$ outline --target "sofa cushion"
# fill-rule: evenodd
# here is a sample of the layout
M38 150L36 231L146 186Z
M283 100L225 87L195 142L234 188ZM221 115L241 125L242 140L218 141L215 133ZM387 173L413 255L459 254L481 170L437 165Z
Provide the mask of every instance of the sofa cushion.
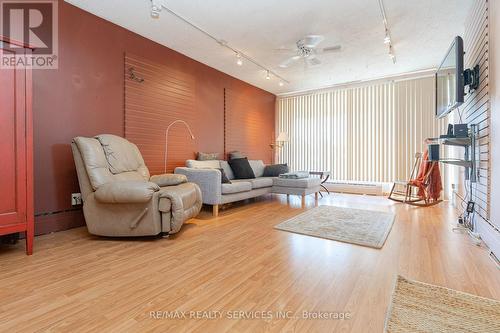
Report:
M137 171L141 165L145 165L140 153L136 145L121 137L109 134L97 135L96 138L102 146L108 163L110 172L114 174L117 174L125 172Z
M223 184L227 184L232 182L230 181L225 173L224 169L222 168L217 169L221 172L221 183Z
M186 163L186 167L190 168L205 169L217 169L221 167L219 161L217 160L209 160L203 161L191 160L187 160Z
M95 195L96 200L103 203L112 203L116 204L121 203L145 203L152 199L154 193L160 190L160 187L156 184L151 182L137 181L115 181L104 184L96 190Z
M235 182L228 184L222 184L222 194L230 194L244 192L252 190L252 185L250 182L246 181L237 181L239 182Z
M217 160L218 160L218 153L210 153L198 152L197 156L197 160L200 161Z
M237 179L248 179L255 178L255 175L251 167L247 158L240 158L236 159L232 159L228 161L229 164L234 174L236 180Z
M275 164L273 165L269 165L265 166L263 176L266 177L277 177L281 174L283 174L289 172L289 168L287 164Z
M153 175L150 179L151 182L155 183L161 187L170 186L174 186L183 183L187 182L187 178L185 175L177 174L162 174L160 175Z
M95 190L104 184L114 180L113 174L109 170L104 151L102 146L98 140L94 138L77 137L73 139L82 158L88 176L93 189Z
M260 178L248 179L238 180L234 180L233 183L246 182L247 182L251 183L252 187L252 189L255 189L269 187L273 186L273 178L263 177L258 177Z
M242 153L239 151L233 151L228 153L228 158L229 160L234 159L245 158L246 156Z
M264 173L265 165L263 161L261 160L249 160L249 163L254 173L255 177L262 177Z
M295 179L279 178L272 178L273 180L273 185L276 186L295 188L309 188L313 187L318 186L320 185L322 180L319 178L308 177L310 178Z
M224 171L228 179L231 180L235 179L233 172L228 162L223 160L220 161L220 166Z

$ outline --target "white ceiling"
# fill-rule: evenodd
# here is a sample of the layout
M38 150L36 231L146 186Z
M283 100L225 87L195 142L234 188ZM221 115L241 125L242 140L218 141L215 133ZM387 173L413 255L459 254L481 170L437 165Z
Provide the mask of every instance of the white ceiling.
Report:
M236 65L234 54L164 10L158 20L150 17L150 0L65 0L76 6L237 78L276 94L320 88L332 85L387 76L433 68L437 66L455 36L463 34L465 17L474 0L384 0L388 21L397 61L394 65L388 55L387 46L383 43L384 29L377 0L253 0L249 1L225 0L166 0L167 6L174 11L273 70L291 82L280 87L277 79L266 80L264 71L247 61L242 67ZM298 64L284 70L278 66L288 56L274 49L294 47L295 41L308 34L320 34L327 37L320 47L342 44L342 52L321 55L322 65L305 70L303 65Z

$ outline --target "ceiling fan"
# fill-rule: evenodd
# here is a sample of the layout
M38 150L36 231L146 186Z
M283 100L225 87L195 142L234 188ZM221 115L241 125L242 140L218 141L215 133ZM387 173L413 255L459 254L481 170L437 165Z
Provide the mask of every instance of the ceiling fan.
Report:
M323 48L318 48L318 46L325 38L321 35L308 35L301 39L296 42L296 49L277 49L280 51L286 51L295 52L295 55L290 57L281 63L280 63L279 67L286 68L292 65L298 61L298 60L303 59L305 66L316 66L321 64L321 60L317 58L317 55L326 53L337 52L341 50L341 46L337 45Z

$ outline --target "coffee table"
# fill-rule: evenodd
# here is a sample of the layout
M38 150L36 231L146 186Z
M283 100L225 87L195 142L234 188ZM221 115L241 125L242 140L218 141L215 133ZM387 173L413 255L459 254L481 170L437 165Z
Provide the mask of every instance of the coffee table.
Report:
M330 192L329 191L324 184L325 183L327 182L331 175L331 172L327 171L310 171L309 174L319 176L320 180L322 180L320 185L330 196ZM320 191L320 195L323 197L322 193Z

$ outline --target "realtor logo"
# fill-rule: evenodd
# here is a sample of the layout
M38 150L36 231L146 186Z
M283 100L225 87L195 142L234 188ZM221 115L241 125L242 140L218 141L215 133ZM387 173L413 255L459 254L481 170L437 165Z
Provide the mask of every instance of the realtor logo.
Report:
M4 42L2 47L0 63L0 68L20 68L47 69L56 69L58 66L58 21L57 0L38 0L24 1L0 0L0 35L9 42ZM32 48L33 52L24 52L22 45Z

